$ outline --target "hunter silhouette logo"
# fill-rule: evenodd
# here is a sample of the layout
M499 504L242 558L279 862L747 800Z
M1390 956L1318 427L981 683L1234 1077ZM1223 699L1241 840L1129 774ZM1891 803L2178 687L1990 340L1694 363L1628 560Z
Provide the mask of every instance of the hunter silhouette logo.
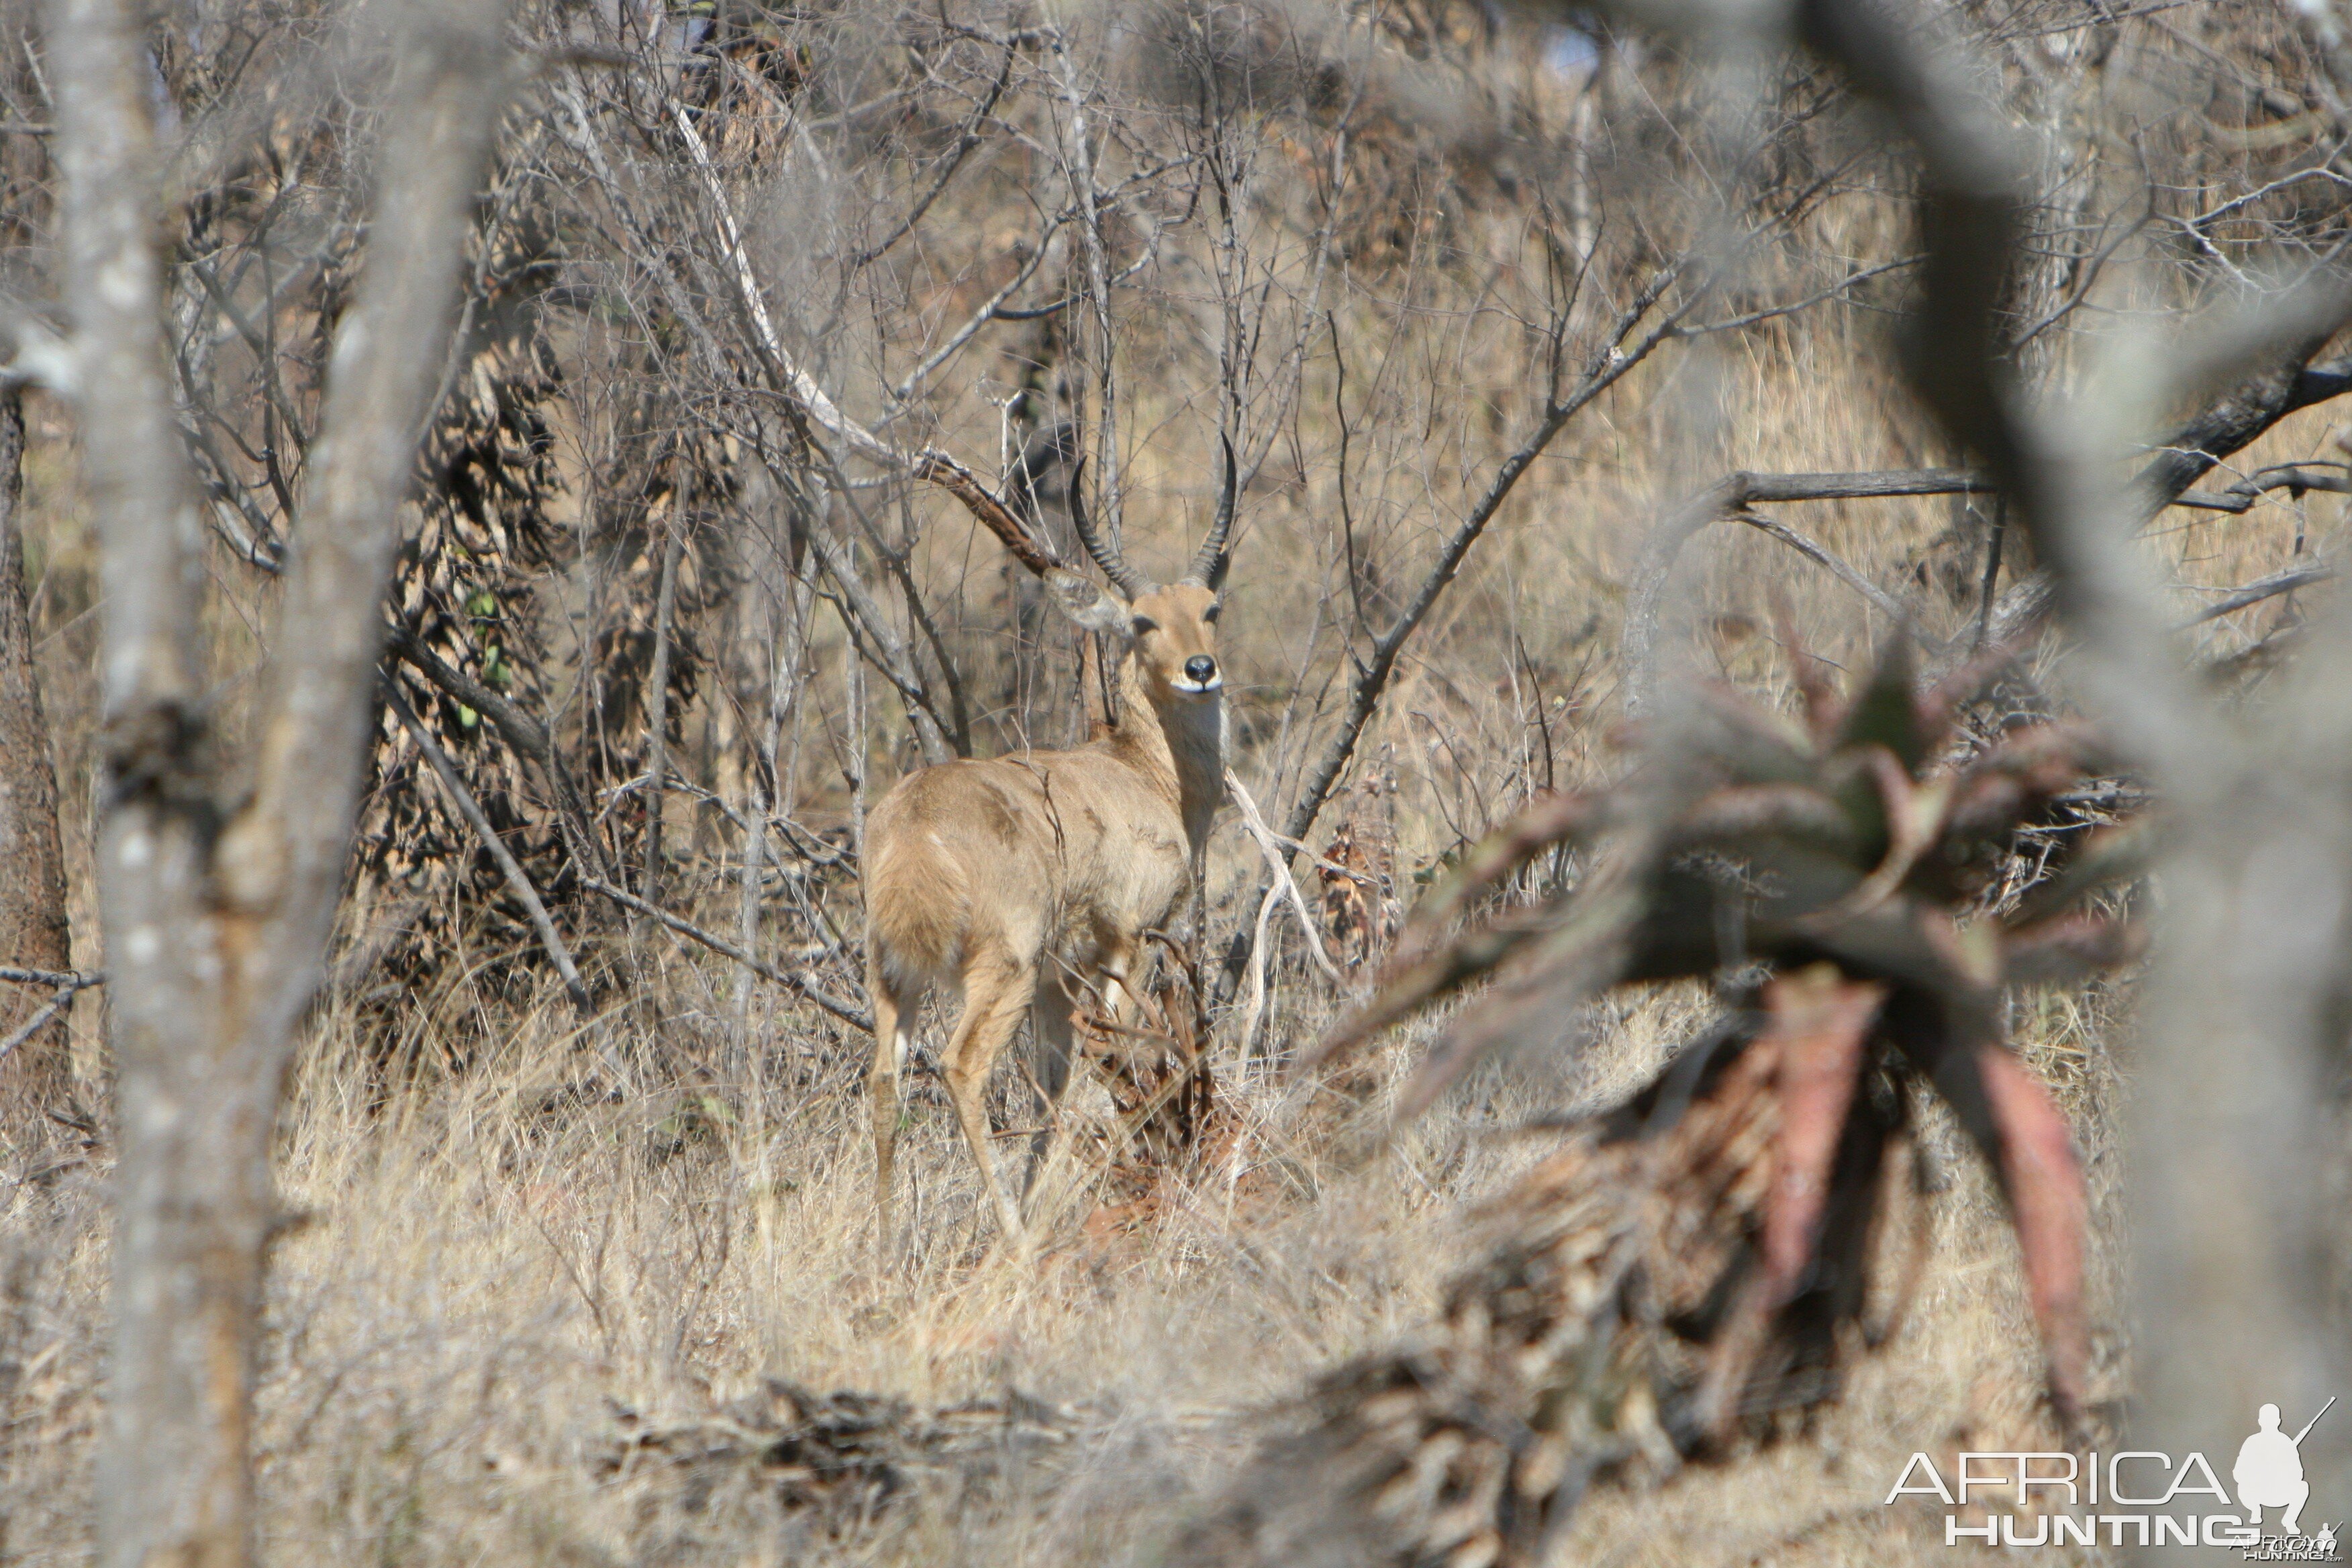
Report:
M1892 1507L1906 1497L1934 1499L1945 1505L1945 1544L1973 1542L2009 1548L2102 1544L2146 1549L2173 1546L2235 1549L2249 1562L2339 1562L2337 1527L2326 1523L2306 1535L2300 1521L2310 1494L2301 1445L2338 1401L2332 1397L2298 1431L2284 1431L2280 1406L2266 1403L2256 1412L2256 1430L2242 1443L2231 1472L2236 1511L2228 1511L2233 1497L2204 1453L2173 1456L2154 1450L1961 1452L1949 1481L1933 1456L1915 1452L1883 1502ZM2276 1510L2275 1533L2263 1532L2264 1510Z
M2241 1506L2246 1508L2249 1525L2261 1526L2263 1510L2274 1507L2284 1510L2278 1523L2287 1535L2300 1535L2299 1516L2310 1491L2304 1474L2299 1445L2336 1401L2333 1396L2314 1418L2291 1438L2280 1430L2281 1410L2275 1404L2263 1404L2258 1413L2258 1430L2243 1442L2232 1472Z

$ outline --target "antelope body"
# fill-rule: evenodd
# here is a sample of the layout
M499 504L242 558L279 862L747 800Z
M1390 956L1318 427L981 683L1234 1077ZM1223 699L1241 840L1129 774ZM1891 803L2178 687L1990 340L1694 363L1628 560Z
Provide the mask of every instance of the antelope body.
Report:
M1009 1238L1022 1240L1021 1205L995 1173L984 1095L991 1070L1026 1012L1034 1023L1040 1088L1056 1100L1067 1080L1074 1007L1089 989L1121 1014L1146 931L1164 922L1192 883L1222 790L1225 720L1214 630L1234 504L1234 471L1230 448L1218 516L1185 578L1165 588L1145 579L1094 532L1070 483L1072 521L1114 589L1099 588L1014 539L1023 560L1045 577L1058 608L1077 625L1120 638L1118 719L1084 747L936 765L905 777L867 818L865 879L868 980L877 1042L868 1082L877 1157L877 1201L883 1247L890 1243L893 1161L899 1115L898 1087L922 1000L935 989L961 996L961 1010L942 1058L943 1075L962 1131ZM1033 1178L1048 1134L1033 1135L1028 1173Z

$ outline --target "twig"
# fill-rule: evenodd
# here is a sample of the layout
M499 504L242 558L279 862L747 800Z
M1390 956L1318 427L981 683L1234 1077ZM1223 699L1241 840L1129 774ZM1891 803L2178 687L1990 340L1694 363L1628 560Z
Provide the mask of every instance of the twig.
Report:
M50 971L13 966L0 965L0 981L49 987L68 986L85 983L95 984L103 979L102 975L86 977L77 971Z
M751 970L760 976L795 991L828 1013L856 1027L871 1032L873 1026L871 1015L857 1008L854 1004L838 999L805 977L769 965L739 947L675 914L601 879L583 877L582 885L637 913L652 917L675 932Z
M1115 548L1121 537L1121 492L1112 308L1112 292L1095 181L1094 153L1087 119L1086 94L1079 89L1063 33L1057 27L1046 41L1063 101L1068 110L1067 139L1061 156L1077 208L1087 268L1087 289L1096 327L1095 362L1097 405L1094 422L1097 443L1097 490L1106 534Z
M1345 984L1343 973L1325 952L1304 900L1287 868L1286 856L1276 837L1265 825L1255 801L1236 774L1229 768L1224 774L1225 784L1241 813L1247 830L1259 847L1278 887L1296 913L1308 950L1324 975L1336 984Z
M0 980L52 987L55 994L0 1043L0 1062L4 1060L66 1009L79 992L104 984L107 977L103 972L54 972L0 965Z
M2007 510L2005 500L1997 500L1988 540L1979 595L1979 605L1973 647L1980 653L1989 644L1992 618L1996 605L1996 594L2005 539Z
M2263 494L2284 488L2298 495L2309 491L2352 494L2352 477L2341 471L2323 471L2327 468L2340 468L2340 465L2290 464L2265 468L2221 491L2186 491L2173 498L2170 504L2180 507L2242 514L2250 510Z
M955 147L944 156L943 165L933 182L885 238L857 252L849 261L849 270L857 271L884 255L915 228L982 138L981 130L1009 84L1018 55L1017 47L1007 44L1003 67L982 100L967 119Z
M1405 608L1372 642L1369 658L1358 660L1347 713L1306 781L1286 819L1283 839L1304 841L1360 741L1408 641L1421 626L1517 482L1571 419L1671 339L1675 329L1707 293L1704 287L1664 313L1627 349L1620 348L1689 265L1686 260L1670 263L1654 272L1616 318L1606 340L1587 361L1581 380L1563 397L1556 375L1548 387L1543 415L1520 446L1507 457L1447 542ZM1255 938L1238 931L1223 963L1228 984L1243 971L1254 950Z
M1248 960L1243 1023L1235 1039L1241 1058L1245 1061L1264 1009L1266 997L1265 958L1269 923L1283 892L1280 882L1270 882L1266 887L1254 923L1253 939Z
M892 401L902 405L910 402L922 384L992 320L1010 319L1004 303L1034 277L1051 249L1055 236L1051 226L1035 248L1024 255L1017 247L1014 253L1019 263L1010 279L969 316L964 322L889 390Z
M685 518L675 509L667 520L657 586L652 656L646 702L648 772L656 785L646 794L643 869L639 882L647 898L658 901L660 895L664 792L659 785L668 773L667 742L669 673L672 653L671 625L675 611L676 582L687 526Z
M2248 584L2177 625L2176 629L2182 630L2221 617L2265 600L2313 584L2332 580L2338 574L2335 566L2313 565L2286 570Z
M576 861L600 876L607 874L603 854L594 836L592 818L545 727L506 698L457 670L404 628L394 627L386 634L387 651L401 658L445 693L488 720L510 747L537 764L550 784Z
M927 451L909 458L845 415L787 351L773 323L725 188L707 147L683 105L672 100L669 109L714 210L719 234L766 372L775 385L808 419L876 465L921 479L935 479L933 459L970 481L968 488L946 486L977 513L991 501L1001 513L1005 508L972 476L942 454ZM908 713L929 765L947 762L955 754L947 739L948 725L934 710L912 654L896 636L854 570L854 561L815 520L814 509L808 537L827 574L840 588L860 628L876 646L869 658L908 700Z
M1825 568L1857 592L1928 654L1944 652L1945 643L1920 626L1910 609L1880 589L1860 571L1789 525L1752 511L1743 510L1731 514L1728 521L1738 521L1773 537Z
M394 680L383 682L387 703L426 758L445 792L499 867L509 889L524 907L542 947L557 969L575 1009L583 1015L593 1012L593 1001L570 952L554 926L540 893L488 820L446 752L418 719Z
M668 108L716 213L719 236L759 342L790 395L816 424L867 458L889 468L907 468L907 459L842 413L818 384L785 351L770 315L724 187L706 145L683 104L673 100Z
M1736 471L1677 506L1651 529L1628 595L1622 637L1624 663L1629 674L1628 710L1636 713L1646 704L1654 683L1655 647L1665 592L1678 554L1689 538L1712 522L1732 519L1758 505L1804 500L1879 499L1979 493L1992 488L1988 476L1971 468L1779 474Z
M1349 762L1408 640L1421 626L1521 476L1530 468L1570 419L1652 354L1706 294L1698 289L1681 305L1670 310L1628 350L1618 347L1682 274L1683 263L1660 268L1617 318L1608 342L1593 354L1580 383L1568 395L1548 397L1543 416L1523 443L1505 460L1468 514L1457 527L1410 602L1388 629L1374 638L1370 658L1360 664L1348 713L1308 778L1286 823L1285 837L1304 840Z
M2139 475L2144 519L2151 519L2171 505L2242 513L2252 502L2235 492L2189 491L2190 484L2289 416L2352 391L2352 356L2311 363L2326 339L2305 336L2284 350L2277 361L2231 388L2175 433ZM2013 643L2041 621L2054 603L2054 582L2047 570L2037 570L2018 581L1999 600L1990 626L1990 644Z

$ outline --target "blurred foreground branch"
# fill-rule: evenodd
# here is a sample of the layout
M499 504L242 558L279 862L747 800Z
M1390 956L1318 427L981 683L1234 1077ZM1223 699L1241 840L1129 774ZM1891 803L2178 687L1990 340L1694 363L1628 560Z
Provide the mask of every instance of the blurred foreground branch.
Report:
M56 0L47 12L66 193L64 240L80 362L79 410L106 584L104 761L107 799L98 858L112 990L119 1148L109 1425L99 1479L100 1561L112 1568L184 1562L235 1568L255 1550L250 1405L266 1246L279 1222L269 1171L276 1113L298 1022L314 994L347 860L398 511L454 317L467 212L505 94L501 7L448 1L406 7L396 32L376 216L358 297L334 336L326 412L256 723L256 755L242 767L215 731L199 629L202 537L167 374L158 237L160 177L141 14L125 0Z

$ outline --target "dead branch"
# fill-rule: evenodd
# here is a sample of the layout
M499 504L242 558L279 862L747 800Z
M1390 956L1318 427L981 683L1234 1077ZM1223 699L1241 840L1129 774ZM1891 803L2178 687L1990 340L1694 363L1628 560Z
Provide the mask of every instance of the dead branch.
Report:
M1582 377L1566 396L1552 395L1536 426L1502 465L1448 541L1402 612L1373 640L1369 658L1359 661L1346 715L1307 778L1286 820L1283 837L1304 840L1351 756L1406 644L1417 631L1519 479L1571 419L1674 335L1675 330L1704 296L1705 289L1693 289L1681 303L1669 309L1627 348L1622 346L1685 270L1678 262L1657 271L1619 316L1606 343L1591 356Z
M837 998L806 977L775 968L730 942L676 914L599 879L583 878L583 885L630 910L652 918L669 930L808 999L827 1013L862 1031L872 1033L871 1015L853 1004Z
M61 972L0 966L0 981L43 986L52 990L52 997L0 1041L0 1062L8 1058L16 1050L62 1013L81 991L102 985L107 978L103 972L86 973L70 971Z
M653 784L645 795L646 826L641 886L649 899L659 901L662 862L663 807L669 768L667 755L668 693L677 570L688 524L686 519L674 511L667 521L656 600L653 651L646 695L647 770Z
M385 701L427 760L441 786L497 865L514 897L523 905L542 948L557 970L576 1009L584 1015L593 1009L592 998L535 886L498 834L445 750L419 721L394 681L383 682Z
M1679 553L1689 539L1710 523L1737 518L1756 505L1825 500L1853 500L1985 493L1991 487L1987 475L1969 468L1825 473L1769 474L1737 471L1676 507L1651 529L1633 574L1623 626L1623 660L1628 675L1627 710L1637 714L1647 705L1655 686L1655 651L1667 585ZM1848 577L1868 598L1877 592ZM1899 610L1890 613L1900 626L1910 618Z
M386 650L404 661L452 699L488 719L507 744L537 766L553 793L573 860L600 876L610 876L596 834L593 819L544 726L499 693L469 678L400 627L392 627L386 633Z
M2174 434L2138 477L2145 521L2171 505L2243 513L2260 492L2243 492L2236 485L2221 492L2190 492L2187 487L2290 416L2352 391L2352 355L2314 364L2308 362L2326 342L2305 334L2271 363L2228 390ZM2053 605L2055 584L2047 571L2037 570L2016 582L1999 600L1988 626L1992 642L2015 643L2041 623Z
M2178 625L2176 629L2184 630L2310 584L2334 580L2339 574L2335 567L2323 564L2289 569L2250 584Z
M1931 655L1942 652L1947 645L1919 626L1910 608L1882 591L1856 568L1789 525L1748 510L1732 513L1728 520L1752 527L1784 543L1822 567L1853 588L1898 630Z
M1296 914L1306 944L1318 969L1336 985L1346 983L1342 973L1324 950L1310 912L1287 867L1287 859L1279 842L1265 823L1255 801L1237 776L1228 768L1224 780L1228 792L1241 813L1245 827L1267 863L1268 872Z

